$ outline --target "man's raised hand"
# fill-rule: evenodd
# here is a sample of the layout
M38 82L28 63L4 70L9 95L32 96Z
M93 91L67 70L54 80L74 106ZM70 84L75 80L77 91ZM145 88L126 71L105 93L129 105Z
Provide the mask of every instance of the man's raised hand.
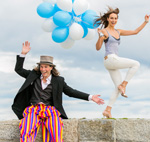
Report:
M30 50L31 49L30 44L30 42L26 41L24 41L26 42L22 44L22 50L21 54L22 54L26 55Z

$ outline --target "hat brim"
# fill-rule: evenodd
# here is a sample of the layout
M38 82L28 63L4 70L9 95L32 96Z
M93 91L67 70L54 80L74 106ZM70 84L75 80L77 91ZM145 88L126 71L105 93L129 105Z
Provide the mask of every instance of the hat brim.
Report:
M51 63L43 62L39 62L41 63L37 63L38 65L43 64L49 65L54 67L57 66Z

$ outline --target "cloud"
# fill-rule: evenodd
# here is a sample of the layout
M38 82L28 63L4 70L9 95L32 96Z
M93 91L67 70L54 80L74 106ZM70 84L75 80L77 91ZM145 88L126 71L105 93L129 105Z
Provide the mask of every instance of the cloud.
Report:
M16 121L17 117L12 111L9 107L5 108L1 108L0 111L0 121L8 120L12 120L15 119Z
M83 101L77 100L67 100L69 101L64 101L64 107L69 118L86 118L91 119L96 118L100 119L103 118L102 112L104 111L106 105L100 105L100 106L92 102ZM150 118L149 109L150 106L149 101L144 101L146 102L140 101L135 101L137 102L131 101L123 101L125 100L120 101L118 100L112 110L112 116L115 118ZM8 108L1 108L0 111L0 120L8 120L17 119L17 118L10 108L6 107Z
M100 51L96 51L95 46L98 38L97 34L94 39L89 41L85 40L76 41L75 45L70 49L67 50L62 48L59 44L53 42L51 38L51 34L43 31L41 27L43 19L37 15L36 10L37 6L42 2L41 0L31 1L24 1L26 0L18 1L16 0L12 1L6 0L0 3L0 16L1 20L0 27L1 32L0 37L1 44L0 49L0 95L1 99L0 112L1 120L5 118L7 119L16 117L11 110L11 104L16 93L24 81L25 80L17 75L14 70L16 59L16 54L20 54L22 46L22 43L26 40L30 40L32 49L26 57L24 67L27 69L32 69L39 60L39 55L50 55L54 57L54 62L56 65L62 76L64 76L67 83L74 88L92 94L101 94L103 99L105 99L106 104L102 106L99 106L91 102L87 102L65 97L64 98L64 105L68 113L69 117L102 117L102 112L106 106L114 86L107 71L104 67L103 63L104 51L105 53L104 44ZM150 117L148 113L149 111L149 104L150 97L149 93L150 75L150 59L149 52L150 54L149 41L149 22L144 29L136 36L121 37L121 44L119 48L119 55L125 57L135 59L141 62L141 67L137 73L129 83L127 90L128 99L125 99L120 96L115 104L113 108L113 117L143 117L147 118ZM108 5L113 7L117 7L120 9L119 20L116 28L131 30L136 29L144 20L145 14L150 13L149 9L150 1L148 0L141 1L141 0L124 1L114 0L94 0L88 0L90 4L91 9L95 10L97 13L106 11ZM121 72L124 77L127 70L122 70Z

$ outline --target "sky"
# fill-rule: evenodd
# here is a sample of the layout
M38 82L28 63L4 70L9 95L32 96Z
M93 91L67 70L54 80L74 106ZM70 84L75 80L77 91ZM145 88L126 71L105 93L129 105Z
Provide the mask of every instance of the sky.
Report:
M69 97L63 94L63 104L66 112L69 118L103 118L102 113L107 105L112 92L113 92L114 86L107 70L104 68L103 61L105 50L104 44L100 51L96 51L95 45L98 38L97 32L92 40L87 40L83 39L76 41L72 48L68 49L62 48L59 43L52 42L51 34L43 31L41 27L44 20L36 13L37 6L43 2L42 0L6 0L0 2L0 20L1 18L0 27L0 120L18 119L11 109L12 102L15 96L24 81L24 79L17 75L14 70L16 59L16 55L20 54L23 42L28 40L31 44L31 50L26 57L24 65L24 68L28 69L32 69L40 59L40 55L49 55L54 57L54 64L56 64L61 76L63 76L68 85L75 89L88 93L92 95L96 94L100 94L101 98L105 100L105 104L100 106L93 102L89 102ZM139 61L141 65L140 68L136 74L128 84L126 93L129 98L124 98L120 96L118 98L112 109L112 116L115 118L150 118L150 94L149 90L150 78L150 46L149 42L150 32L150 22L146 26L138 35L121 37L121 43L119 49L119 56L133 59ZM146 14L150 14L150 0L120 0L87 0L89 4L89 8L99 13L97 14L106 12L108 5L114 8L118 7L120 11L118 22L115 28L127 30L134 30L144 22L144 17ZM123 77L124 79L127 69L121 71Z

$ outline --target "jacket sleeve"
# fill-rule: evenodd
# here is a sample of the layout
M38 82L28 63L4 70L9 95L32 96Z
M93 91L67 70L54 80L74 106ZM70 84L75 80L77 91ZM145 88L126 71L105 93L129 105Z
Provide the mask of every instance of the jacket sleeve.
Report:
M25 78L27 78L27 77L30 73L32 71L24 69L23 66L25 58L23 57L19 57L21 56L17 55L17 59L16 63L15 68L16 73Z
M72 88L65 83L65 82L64 80L63 88L63 92L70 97L79 98L79 99L88 100L88 98L90 94L85 93Z

